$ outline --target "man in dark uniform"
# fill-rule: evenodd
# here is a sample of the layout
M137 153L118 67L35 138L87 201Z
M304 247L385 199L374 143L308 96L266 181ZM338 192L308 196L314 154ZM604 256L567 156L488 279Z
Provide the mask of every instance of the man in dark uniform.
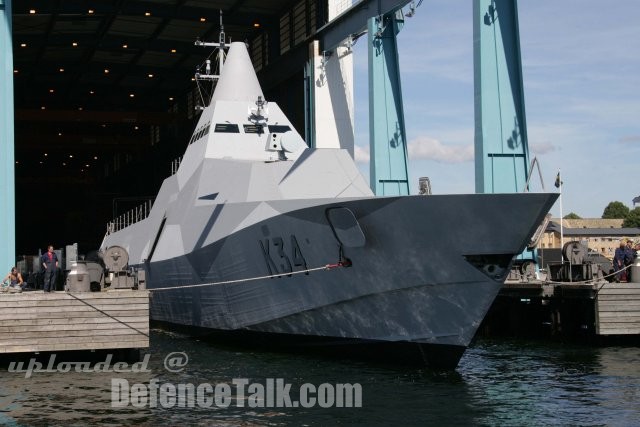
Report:
M41 263L44 268L44 292L50 292L56 290L56 283L58 268L58 259L55 253L52 245L48 245L48 250L41 258Z
M616 282L627 282L627 277L625 268L627 255L626 241L623 238L620 242L620 246L615 250L613 261L613 267L616 272Z
M636 255L636 254L633 247L633 241L630 239L628 239L625 254L625 266L629 266L634 263ZM630 282L634 279L636 279L631 277L631 269L627 269L627 281Z

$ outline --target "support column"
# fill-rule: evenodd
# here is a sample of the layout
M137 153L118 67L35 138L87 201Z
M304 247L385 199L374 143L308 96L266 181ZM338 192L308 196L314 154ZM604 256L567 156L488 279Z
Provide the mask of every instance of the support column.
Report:
M307 123L309 129L313 129L313 136L310 145L316 148L340 148L345 149L354 157L354 120L353 97L353 60L350 48L341 46L329 52L319 52L319 41L313 41L310 46L310 66L306 67L312 71L306 76L310 91L307 95L310 102L309 116L312 120Z
M349 41L345 39L345 44L329 51L321 51L319 41L314 41L310 44L309 61L305 71L305 76L308 87L306 95L308 104L306 125L309 132L307 141L310 146L316 148L338 148L345 149L354 157L354 111L353 88L353 58ZM329 0L328 5L328 17L330 21L351 6L351 1L337 0Z
M11 266L15 265L15 185L14 134L14 111L12 33L12 25L11 0L0 0L0 273L4 276Z
M515 193L524 191L528 176L529 155L525 111L517 7L517 0L473 0L475 125L475 167L476 193ZM526 263L537 260L536 250L527 248L516 258L522 269L526 269Z
M529 156L524 103L523 87L517 9L517 0L473 0L475 111L475 157L476 193L510 193L523 191L527 180Z
M409 195L407 163L407 144L403 110L396 36L399 32L403 23L401 12L396 12L368 19L369 103L370 151L370 185L375 194L380 196Z

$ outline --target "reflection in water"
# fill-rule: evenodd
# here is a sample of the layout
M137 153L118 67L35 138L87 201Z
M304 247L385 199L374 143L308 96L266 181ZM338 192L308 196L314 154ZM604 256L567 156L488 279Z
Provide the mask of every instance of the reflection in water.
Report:
M383 425L388 424L425 425L431 423L462 424L633 424L640 416L636 403L640 400L640 349L620 347L598 348L542 343L479 340L464 356L457 372L436 372L358 362L285 354L244 351L157 330L152 335L150 373L37 373L25 380L24 374L7 372L5 365L0 371L0 424L54 424L149 425L170 424L246 426L259 425ZM246 378L251 382L265 383L265 378L282 378L293 384L291 398L298 399L295 389L304 383L361 383L363 390L363 408L252 408L232 406L228 408L111 408L111 381L112 377L126 378L130 383L148 383L153 377L161 383L231 383L234 378ZM189 357L189 365L183 371L172 373L164 369L164 356L175 351L185 352Z

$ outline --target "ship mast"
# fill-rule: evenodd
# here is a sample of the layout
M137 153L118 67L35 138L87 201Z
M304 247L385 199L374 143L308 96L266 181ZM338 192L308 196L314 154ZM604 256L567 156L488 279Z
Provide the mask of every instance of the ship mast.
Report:
M225 58L225 54L224 50L228 48L225 40L226 36L224 31L223 16L223 12L221 9L219 14L220 30L218 42L205 42L198 39L194 43L195 46L208 47L213 47L217 49L217 59L218 61L217 74L212 74L211 59L207 58L204 63L204 73L201 73L201 66L196 67L195 79L199 90L200 88L200 81L209 81L213 82L218 80L221 74ZM213 88L212 86L211 97L213 93ZM197 109L202 109L202 107L197 107Z

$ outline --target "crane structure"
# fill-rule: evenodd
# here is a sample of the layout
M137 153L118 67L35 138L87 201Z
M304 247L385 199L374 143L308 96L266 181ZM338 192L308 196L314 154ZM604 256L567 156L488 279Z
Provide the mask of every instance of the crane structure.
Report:
M13 63L12 42L12 27L11 0L0 0L0 101L2 105L0 109L0 274L5 274L15 263L15 168L14 143Z
M523 84L516 0L473 0L475 125L475 155L476 193L510 193L523 191L528 175L529 155L524 101Z
M407 147L400 78L397 37L404 23L402 8L409 4L408 16L416 13L415 1L391 0L359 0L344 10L333 14L329 23L318 31L320 46L315 52L315 64L307 69L322 69L320 80L316 78L308 98L307 109L314 112L314 118L322 117L322 127L314 120L307 121L314 147L328 140L353 153L352 75L346 67L331 67L331 62L350 56L343 50L355 37L367 32L369 100L370 184L376 195L409 195ZM523 191L528 177L529 154L524 99L517 8L517 0L472 0L473 16L475 133L475 185L477 193L506 193ZM329 87L345 89L346 99L334 92L330 97L320 97L319 80ZM326 134L329 128L337 138L329 139L318 137L318 133ZM344 117L351 118L346 127ZM341 2L331 0L328 6Z

